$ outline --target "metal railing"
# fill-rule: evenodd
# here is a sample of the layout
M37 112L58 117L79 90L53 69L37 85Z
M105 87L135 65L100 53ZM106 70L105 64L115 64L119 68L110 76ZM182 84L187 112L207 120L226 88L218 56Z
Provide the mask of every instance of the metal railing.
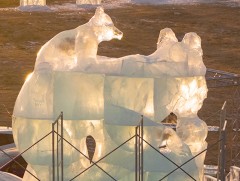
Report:
M169 161L177 167L170 171L166 175L158 180L163 180L176 171L180 170L186 174L190 178L193 180L197 180L193 176L183 169L183 165L184 166L197 157L213 147L220 144L219 164L223 165L219 169L219 174L218 174L222 181L224 181L225 177L225 147L226 133L225 135L227 121L225 121L222 128L220 130L220 135L219 140L209 146L191 158L180 165L179 165L169 158L158 149L156 148L150 143L144 139L143 122L143 115L139 124L135 128L135 134L124 142L108 153L97 161L91 161L91 165L78 173L69 180L70 181L74 180L94 166L95 166L113 180L117 181L117 179L110 175L108 172L98 165L100 162L123 146L124 145L129 142L133 139L135 139L135 181L144 181L144 160L143 162L144 153L143 144L147 145ZM66 144L71 146L75 150L87 159L90 160L90 158L77 148L74 145L64 138L63 129L64 125L63 120L63 112L58 117L52 124L52 131L43 137L14 158L10 157L4 150L0 150L5 154L12 160L10 161L0 168L0 171L7 165L12 162L16 162L21 168L25 169L21 164L16 161L17 158L26 152L34 146L43 140L48 136L52 135L52 177L53 181L64 181L64 168L63 163L64 161L63 148ZM220 117L220 120L224 121L225 107L225 103L222 110L222 117ZM34 174L27 170L26 170L29 174L33 176L36 180L41 180L34 175Z
M2 152L11 159L10 160L10 161L5 164L4 165L0 167L0 171L1 171L6 167L13 162L15 163L27 172L37 180L40 181L40 179L28 170L17 161L15 160L21 156L33 147L39 143L52 133L53 132L51 132L47 134L40 139L36 142L27 148L22 152L16 156L14 157L12 157L3 150L1 148L0 151Z
M226 128L227 124L226 117L226 101L225 101L221 109L220 116L220 123L219 136L219 140L223 140L220 142L219 149L218 166L218 171L217 180L225 181L225 176L226 162L225 158L226 152L225 154L226 144Z
M200 152L196 155L180 165L177 164L162 153L147 141L144 139L143 134L144 136L143 127L143 116L142 118L139 125L135 127L135 135L131 137L114 149L97 161L96 162L92 161L92 165L91 165L84 170L82 171L71 179L69 180L71 181L75 179L90 169L95 165L106 174L113 180L118 180L109 174L98 165L97 164L104 159L110 155L124 145L129 142L133 139L135 139L135 181L141 181L143 180L144 168L143 155L144 157L143 143L145 143L157 152L162 156L166 158L169 162L173 163L177 168L171 171L159 180L163 180L173 173L179 169L182 171L189 177L193 180L197 180L182 168L182 167L194 159L208 150L222 142L224 142L222 145L225 145L225 140L225 136L221 136L219 140L218 140L213 144L209 146L205 149ZM86 155L79 150L68 141L60 135L59 135L62 139L70 145L82 155L89 160L91 160ZM225 135L226 122L225 121L224 127L221 132L224 133L221 135ZM222 151L220 156L224 157L224 151ZM224 162L224 158L220 158L222 164ZM221 146L221 149L224 150L226 146ZM222 170L221 168L220 173L222 173L223 169ZM226 167L221 167L224 168Z
M63 140L62 138L64 137L63 132L63 112L61 112L61 113L58 117L55 122L52 123L52 133L51 131L52 137L52 167L53 165L52 175L53 181L55 181L55 177L56 177L58 181L63 181L64 176L63 161L64 161L63 156ZM55 142L55 138L56 136L56 140ZM56 153L55 155L55 151L56 149ZM56 154L56 158L55 160L55 156ZM55 129L56 127L56 131Z
M0 167L0 171L1 171L13 162L17 164L19 167L27 172L33 177L37 180L40 181L40 177L39 179L35 174L31 172L27 169L21 164L17 161L17 159L32 148L39 143L49 136L52 135L52 175L53 181L55 181L55 168L57 171L57 179L61 178L62 181L63 179L63 139L60 139L59 133L60 133L62 138L63 134L63 114L61 111L61 113L58 117L52 124L52 131L47 134L40 139L36 142L14 157L12 157L7 153L4 150L0 149L0 151L4 153L8 158L9 156L10 161L9 161L2 166ZM56 149L55 148L55 135L56 133L57 137ZM56 168L55 159L55 155L57 155L56 162L57 160L57 166ZM57 154L55 154L55 149L56 151L57 149ZM59 150L60 152L60 159L59 156ZM60 126L60 132L59 129L59 124ZM57 126L56 130L55 132L55 128ZM60 124L59 122L60 119ZM60 147L59 145L60 143ZM60 170L59 168L60 166Z
M143 180L144 171L143 166L144 168L143 159L143 153L144 155L143 148L143 133L144 135L143 128L143 115L140 124L135 129L135 181L142 180Z

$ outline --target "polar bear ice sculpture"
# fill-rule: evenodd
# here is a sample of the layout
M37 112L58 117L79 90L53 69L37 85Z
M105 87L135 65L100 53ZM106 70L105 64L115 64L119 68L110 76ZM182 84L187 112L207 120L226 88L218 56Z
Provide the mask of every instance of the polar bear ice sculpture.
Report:
M71 69L74 67L85 69L92 64L96 64L96 57L98 48L98 44L103 41L108 41L114 38L121 39L122 37L122 32L117 29L114 25L110 17L106 14L104 12L102 8L97 8L95 15L91 18L89 22L76 28L71 30L67 30L60 33L55 36L44 45L38 53L36 61L35 68L42 62L48 62L54 69L63 70Z
M51 123L59 115L60 111L64 111L64 138L87 155L86 137L90 135L95 139L96 149L93 159L94 163L135 134L135 126L139 124L140 117L144 114L144 139L151 143L155 149L159 150L159 146L166 145L166 149L161 149L162 154L174 161L178 166L206 147L205 139L207 132L206 124L198 118L197 114L207 93L206 83L204 77L206 69L202 61L201 39L194 33L187 33L181 42L178 42L172 30L167 28L160 32L157 50L149 56L137 55L132 55L120 58L111 58L96 56L98 43L105 40L122 37L122 33L114 27L110 17L104 13L103 8L98 8L94 16L88 23L73 30L66 31L57 35L43 46L38 54L34 71L24 84L16 101L13 118L13 134L17 148L22 151L42 137L51 131ZM107 157L102 160L97 164L117 180L126 181L134 181L134 153L134 139ZM51 135L23 155L29 165L29 169L34 171L37 177L44 181L52 181L51 152ZM177 167L150 147L144 144L144 180L158 180ZM91 165L88 159L80 155L68 144L64 143L64 180L69 180ZM93 165L90 169L79 176L74 180L101 181L111 180L110 177ZM186 163L182 168L197 180L201 180L204 156ZM178 117L177 133L170 128L164 126L159 122L173 111ZM167 177L167 181L187 181L193 179L179 169ZM31 181L36 179L26 173L23 180Z

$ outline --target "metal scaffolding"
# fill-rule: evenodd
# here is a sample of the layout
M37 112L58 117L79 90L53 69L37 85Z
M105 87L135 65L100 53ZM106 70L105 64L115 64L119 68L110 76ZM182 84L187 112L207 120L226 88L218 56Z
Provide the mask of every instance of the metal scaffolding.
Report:
M135 181L144 181L144 159L143 161L144 153L143 144L147 145L152 149L156 151L159 155L167 159L171 163L177 167L175 169L168 171L170 172L158 180L164 180L170 175L174 173L175 171L180 170L184 172L190 179L196 181L196 179L186 171L184 170L183 166L187 164L194 159L208 150L218 145L219 145L221 151L219 156L219 163L223 166L219 170L219 177L224 181L225 175L225 142L225 136L226 120L223 127L220 132L221 134L220 138L214 143L208 146L208 147L179 165L169 158L163 153L146 140L144 138L144 123L143 115L139 123L135 128L135 135L134 135L118 146L96 161L92 161L88 167L83 170L79 170L79 173L69 180L70 181L74 180L85 172L86 172L94 166L96 166L99 170L104 172L107 175L113 180L117 181L117 179L110 175L109 171L105 170L98 165L101 161L116 151L131 140L135 140ZM64 162L63 153L63 148L64 144L70 145L70 146L87 159L90 160L90 158L86 155L64 138L63 131L64 124L63 123L63 112L58 117L55 122L52 123L52 131L43 137L14 158L9 155L0 149L0 151L7 155L11 160L7 163L4 166L0 167L0 171L7 165L11 163L11 162L15 162L24 169L24 167L16 161L18 157L49 136L52 135L52 181L63 181L64 177L63 172L64 174L63 160ZM40 178L37 177L32 173L26 169L26 171L36 179L40 181Z
M237 87L233 95L232 104L232 115L231 113L232 120L231 118L232 124L232 146L231 157L231 161L232 165L240 167L240 92L239 87Z
M207 85L209 89L213 88L217 88L232 87L231 93L228 94L232 95L228 101L226 116L229 121L229 124L231 124L231 131L232 129L231 138L231 165L237 166L240 167L240 115L240 75L223 71L212 69L207 69L206 77Z

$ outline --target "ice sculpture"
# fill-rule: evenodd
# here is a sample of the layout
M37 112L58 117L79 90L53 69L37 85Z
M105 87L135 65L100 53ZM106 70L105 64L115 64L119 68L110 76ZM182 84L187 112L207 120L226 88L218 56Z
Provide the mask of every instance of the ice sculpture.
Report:
M46 0L20 0L20 6L34 6L32 5L37 6L45 6L46 4Z
M103 41L108 41L114 38L117 39L122 39L122 32L115 27L110 17L106 14L104 12L102 8L97 8L95 15L89 20L89 22L74 29L64 31L56 35L43 46L38 53L35 65L35 70L40 65L45 62L49 65L55 70L69 70L75 68L81 69L83 70L88 68L95 64L97 60L96 61L98 46L98 44Z
M62 110L64 114L64 138L85 154L89 154L87 139L90 138L94 144L94 149L91 161L96 162L125 141L135 135L135 128L139 123L142 114L144 121L144 139L152 145L156 150L144 143L144 180L152 181L160 179L178 167L155 151L157 150L177 164L181 165L205 148L207 144L205 140L207 133L206 124L198 118L197 113L207 95L207 90L205 78L206 68L203 63L202 58L201 39L196 33L187 33L179 43L173 31L168 28L161 30L158 40L157 49L154 53L148 56L140 55L131 55L119 58L112 58L97 56L98 44L102 41L108 41L114 38L121 39L122 35L121 31L114 27L110 17L99 7L89 22L74 29L61 32L46 43L38 53L33 73L27 78L19 94L15 104L12 124L14 139L17 147L21 152L51 131L51 124ZM97 164L117 180L126 181L132 181L135 177L135 146L134 138ZM93 166L74 180L101 181L112 180L109 176L92 164L89 160L78 153L75 149L65 142L63 152L64 162L64 180L69 180L89 166ZM28 164L28 168L39 178L44 181L52 181L51 151L52 147L50 135L23 155ZM190 161L181 168L197 180L202 180L203 163L205 154ZM187 181L193 180L179 168L167 177L168 181ZM177 116L177 131L162 125L161 121L172 112ZM28 181L36 180L32 176L26 173L23 180Z
M80 5L87 4L93 4L91 5L101 4L101 0L76 0L76 4Z

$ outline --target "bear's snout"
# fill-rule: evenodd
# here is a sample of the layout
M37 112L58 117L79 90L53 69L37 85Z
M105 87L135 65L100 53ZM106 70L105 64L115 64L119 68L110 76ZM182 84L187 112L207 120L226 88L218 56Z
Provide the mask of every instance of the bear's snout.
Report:
M114 27L114 38L115 38L119 40L121 40L121 39L123 36L123 34L118 28Z

